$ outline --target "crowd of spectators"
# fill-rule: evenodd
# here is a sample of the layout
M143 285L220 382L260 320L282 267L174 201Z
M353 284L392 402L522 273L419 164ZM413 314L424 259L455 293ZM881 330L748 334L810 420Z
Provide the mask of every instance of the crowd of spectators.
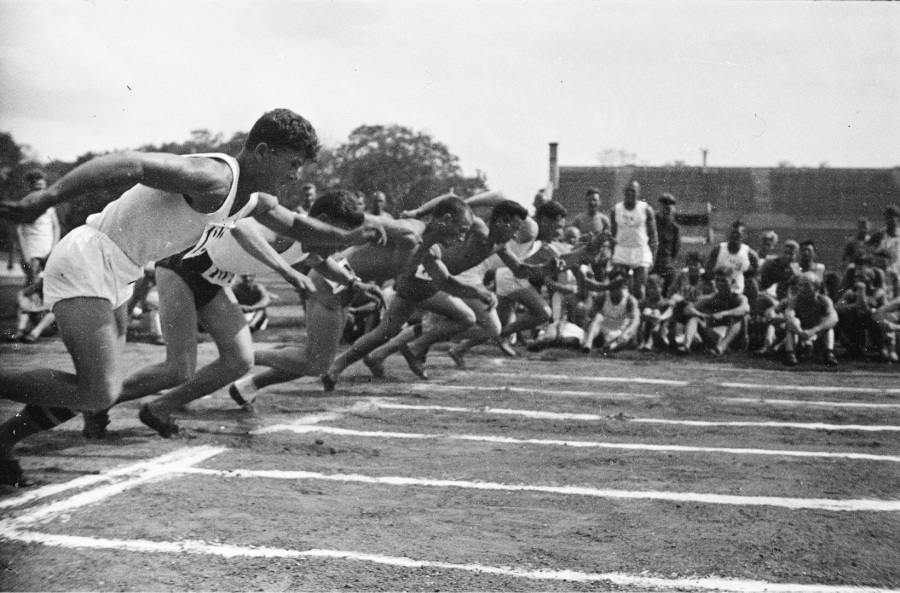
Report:
M551 346L567 346L607 355L618 350L669 351L685 356L701 352L717 357L735 349L780 359L790 367L810 358L830 367L838 364L838 357L898 362L897 334L900 327L900 210L894 205L885 210L883 228L872 233L868 219L859 219L858 232L847 241L840 268L829 269L817 259L816 244L812 239L782 241L772 229L761 233L756 250L747 243L746 227L740 220L731 224L725 241L683 254L684 267L677 265L682 249L681 232L674 215L678 199L668 193L661 195L656 211L640 198L640 184L632 182L624 189L624 200L615 205L608 216L603 214L598 190L587 190L585 211L571 218L553 244L563 254L589 233L602 235L603 246L596 259L542 284L542 291L553 317L535 339L520 335L533 352Z

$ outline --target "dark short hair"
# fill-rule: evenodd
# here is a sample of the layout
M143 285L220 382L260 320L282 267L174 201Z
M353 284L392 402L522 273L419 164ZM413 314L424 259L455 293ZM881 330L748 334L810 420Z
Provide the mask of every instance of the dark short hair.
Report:
M499 222L505 222L515 218L524 220L528 217L528 212L526 208L517 202L509 200L504 200L494 207L488 224L493 225Z
M440 201L435 207L433 211L433 218L441 217L447 214L450 214L452 218L456 219L468 213L471 213L471 208L461 199L454 196L450 196Z
M245 142L245 148L251 150L261 143L266 143L271 149L292 149L298 151L305 161L314 161L321 147L318 140L316 132L311 123L303 117L288 109L276 109L266 113L257 120L250 131Z
M885 210L885 216L900 217L900 208L895 205L889 205Z
M595 187L590 187L585 191L585 196L588 196L594 194L598 194L599 196L600 192L599 189Z
M800 248L802 248L806 246L811 246L815 251L815 242L811 239L806 239L800 243Z
M739 228L746 228L746 226L742 220L736 220L731 224L730 228L734 229Z
M310 208L308 216L315 218L321 215L325 215L335 222L345 224L351 228L360 226L364 221L364 213L360 210L356 193L348 190L332 190L317 198Z
M550 201L544 203L536 209L535 218L549 218L555 220L567 217L568 214L566 209L558 202L554 201Z
M30 183L36 181L40 179L48 179L46 173L40 169L32 169L25 173L25 180Z

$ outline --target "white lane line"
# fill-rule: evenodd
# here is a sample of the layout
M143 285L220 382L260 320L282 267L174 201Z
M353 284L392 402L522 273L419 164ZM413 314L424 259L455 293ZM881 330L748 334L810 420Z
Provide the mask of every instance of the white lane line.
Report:
M661 399L658 394L644 394L624 392L590 391L555 390L499 386L457 385L450 385L426 383L399 383L387 385L347 385L347 390L365 393L389 393L393 395L403 391L430 392L438 393L443 392L503 392L546 395L568 397L590 397L604 399Z
M619 377L589 376L558 374L513 373L496 372L488 372L491 376L527 379L536 379L556 381L557 380L566 380L590 382L619 383L631 383L676 386L686 386L691 384L687 381L660 379L641 377Z
M80 493L66 499L37 508L17 517L12 517L0 520L0 537L4 537L10 532L29 524L51 521L61 514L89 505L94 504L134 487L145 483L179 475L196 464L227 450L223 447L200 446L182 449L170 455L165 463L148 463L137 476L117 483L109 484Z
M703 427L717 427L721 426L740 427L759 427L788 428L835 431L861 431L884 432L900 432L900 426L886 425L845 425L818 423L783 422L715 421L673 420L646 418L627 419L627 422L694 426Z
M864 403L866 402L837 402L821 401L799 400L784 400L730 397L716 397L711 399L725 403L740 404L745 403L763 405L807 406L830 407L862 408L869 409L896 409L900 408L900 403L894 404Z
M830 393L856 393L879 394L889 394L900 393L900 389L888 388L852 387L831 386L799 385L780 384L776 385L770 384L744 383L734 382L723 382L716 385L730 388L745 389L789 391L817 392Z
M313 433L370 438L389 438L423 440L451 440L508 444L523 444L553 446L565 446L577 448L593 448L663 452L698 453L719 453L741 455L756 455L811 458L846 459L900 463L900 456L893 456L846 452L833 452L707 447L672 445L656 445L637 443L620 443L542 439L519 439L508 437L476 435L451 435L398 432L362 431L320 426L281 425L280 430L304 434Z
M900 432L900 426L886 425L845 425L817 423L782 422L764 421L760 422L742 421L714 421L674 420L650 418L621 418L592 414L582 414L496 408L487 407L473 408L442 406L432 406L401 404L386 402L378 402L377 408L422 411L441 411L463 413L510 415L537 419L560 420L577 420L594 421L611 420L638 423L678 425L706 427L718 427L722 426L764 428L791 428L815 430L888 432L893 431Z
M403 568L426 568L461 571L541 581L607 582L623 586L646 588L651 587L667 590L685 590L694 589L724 591L739 593L791 593L860 593L869 592L898 593L900 590L877 589L870 587L777 583L721 577L667 578L621 573L589 573L573 570L528 569L509 567L497 567L480 564L457 564L349 551L317 549L297 550L210 543L200 540L182 540L175 542L159 542L147 540L127 540L54 535L24 531L16 533L16 539L21 542L68 548L111 549L144 553L203 554L232 558L239 557L291 559L320 558L357 561Z
M416 486L522 492L536 492L621 499L639 499L744 506L772 506L795 510L812 509L831 511L900 512L900 500L848 499L798 498L780 497L723 495L682 492L638 491L616 490L574 486L542 486L454 480L441 480L392 476L376 477L354 474L326 474L302 471L260 470L235 469L231 470L215 470L199 468L187 468L184 473L221 477L281 479L290 480L318 480L356 483L379 484L393 486Z
M67 490L83 488L125 476L159 468L179 463L186 459L192 458L198 452L198 448L184 448L158 457L119 468L112 469L97 475L89 475L80 477L67 482L45 486L31 491L12 499L0 501L0 509L24 505L35 500L52 496Z

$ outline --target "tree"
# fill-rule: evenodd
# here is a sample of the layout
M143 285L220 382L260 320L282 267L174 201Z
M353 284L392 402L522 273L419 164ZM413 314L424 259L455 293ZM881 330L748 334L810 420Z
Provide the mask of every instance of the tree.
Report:
M435 140L428 134L397 125L371 125L358 127L350 135L347 143L341 145L333 151L323 151L318 163L316 174L325 188L340 186L370 194L375 191L382 191L391 199L393 210L404 210L413 208L433 197L453 189L458 195L466 195L487 189L486 178L480 170L474 177L464 177L458 163L459 159L443 144Z

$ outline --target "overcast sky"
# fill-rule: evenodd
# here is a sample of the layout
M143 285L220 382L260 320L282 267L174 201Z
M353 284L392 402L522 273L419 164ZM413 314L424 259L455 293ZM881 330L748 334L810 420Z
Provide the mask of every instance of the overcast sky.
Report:
M275 107L289 107L311 120L326 145L344 142L351 130L362 124L398 124L430 133L460 157L464 172L485 171L490 186L527 201L548 178L548 142L559 142L560 165L596 165L602 148L621 149L637 155L639 164L658 165L677 160L700 164L700 147L708 147L711 166L773 166L781 160L807 166L900 167L900 6L884 2L691 2L657 3L541 0L335 1L155 0L0 0L0 128L46 159L71 159L83 153L187 139L198 127L227 134L248 129L260 114Z

